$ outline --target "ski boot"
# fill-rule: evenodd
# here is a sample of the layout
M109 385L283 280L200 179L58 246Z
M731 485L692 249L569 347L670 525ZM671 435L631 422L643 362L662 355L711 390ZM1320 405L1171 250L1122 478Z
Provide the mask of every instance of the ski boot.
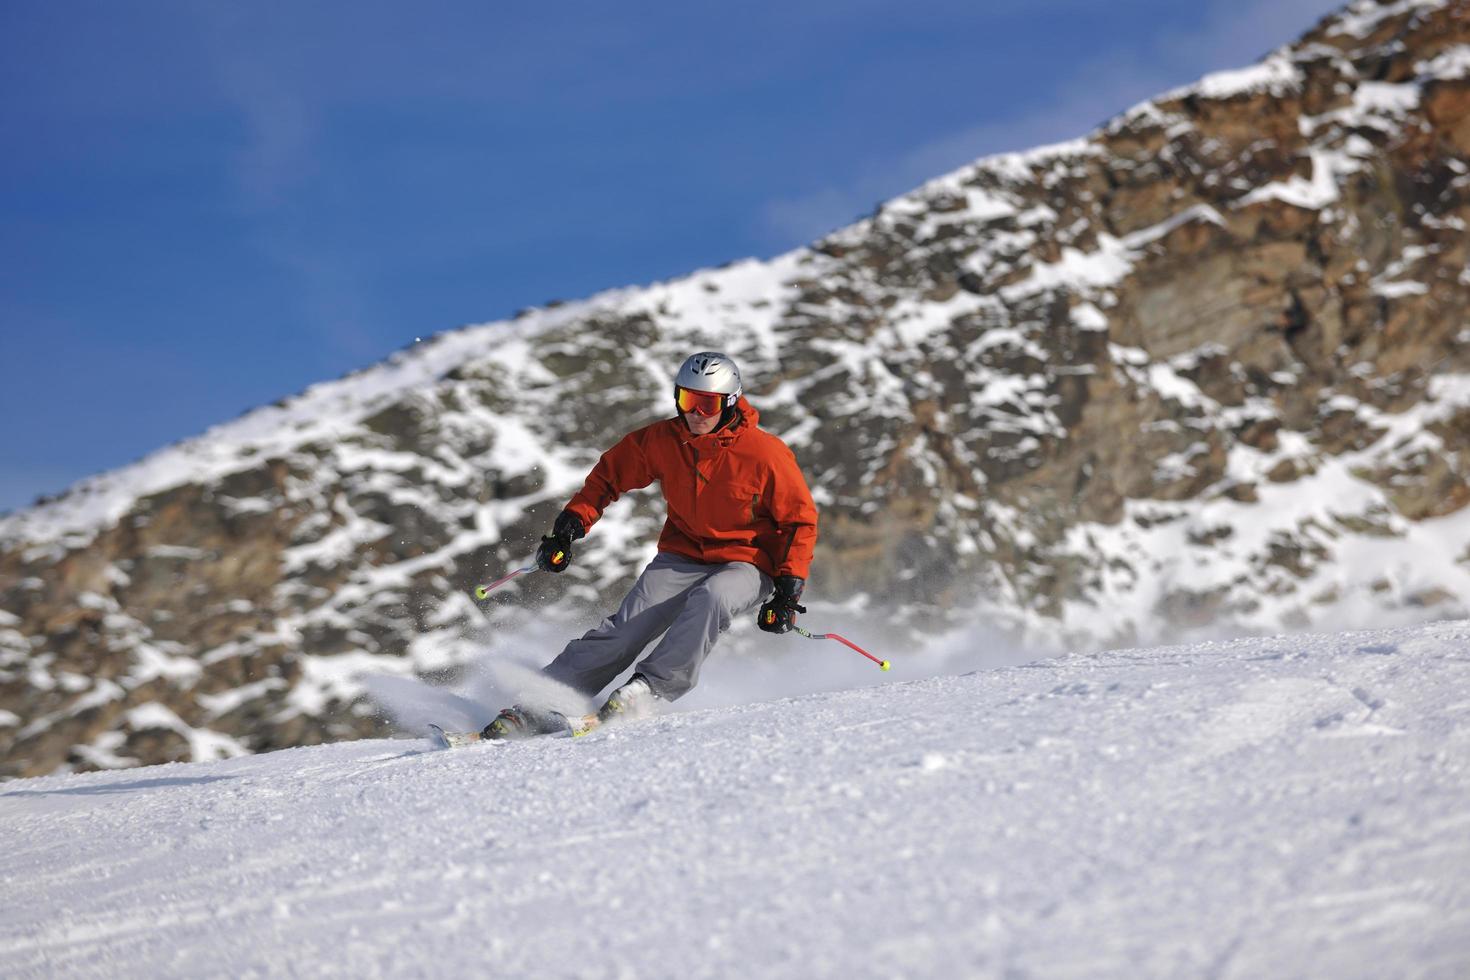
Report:
M597 713L596 718L600 725L614 720L621 721L635 720L647 717L653 713L655 704L659 700L646 679L640 674L634 674L628 682L614 691Z
M480 732L483 740L501 740L520 739L567 730L569 726L565 717L557 711L540 710L517 704L503 710Z

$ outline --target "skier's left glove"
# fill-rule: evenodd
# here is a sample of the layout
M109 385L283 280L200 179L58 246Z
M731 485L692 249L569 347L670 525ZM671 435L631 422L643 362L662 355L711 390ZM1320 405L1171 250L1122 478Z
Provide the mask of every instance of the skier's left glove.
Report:
M775 578L775 590L772 596L761 608L758 615L758 627L764 631L779 634L789 632L795 625L796 613L806 613L806 608L798 603L804 588L804 578L787 575Z
M545 571L558 573L564 571L570 564L572 556L572 542L585 536L585 529L577 515L565 510L556 517L551 534L543 536L536 555L536 566Z

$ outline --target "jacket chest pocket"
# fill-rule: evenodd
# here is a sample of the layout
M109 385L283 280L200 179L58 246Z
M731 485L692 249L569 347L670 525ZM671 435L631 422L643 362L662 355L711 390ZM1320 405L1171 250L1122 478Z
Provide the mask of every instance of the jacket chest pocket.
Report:
M761 488L753 483L732 482L722 485L709 485L702 492L702 508L711 519L727 527L752 527L758 522L763 511Z

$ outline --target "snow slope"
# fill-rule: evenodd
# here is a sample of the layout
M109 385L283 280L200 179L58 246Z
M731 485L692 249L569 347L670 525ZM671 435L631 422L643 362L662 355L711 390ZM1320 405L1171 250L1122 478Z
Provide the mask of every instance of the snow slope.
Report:
M221 761L13 781L0 789L0 976L368 975L787 976L1470 976L1470 622L1385 631L1268 638L1083 655L918 680L898 676L880 686L681 712L594 735L435 753L420 739L361 741Z

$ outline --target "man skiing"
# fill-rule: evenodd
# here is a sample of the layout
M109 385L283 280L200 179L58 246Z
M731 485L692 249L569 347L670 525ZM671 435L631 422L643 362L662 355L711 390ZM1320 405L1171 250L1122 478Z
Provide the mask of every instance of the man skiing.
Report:
M631 678L610 695L598 713L598 721L647 714L658 700L675 700L696 686L701 665L732 620L760 604L757 622L762 630L783 634L794 626L817 535L817 511L792 451L776 436L757 428L759 414L745 399L736 363L723 353L703 352L690 356L679 369L674 388L677 415L631 432L602 456L540 544L535 561L540 569L558 574L569 566L574 546L621 494L659 482L668 509L656 554L613 615L569 645L543 670L546 675L588 696L595 696L634 662L648 645L664 634ZM513 738L564 730L568 723L559 713L519 703L502 711L481 733L485 739Z

